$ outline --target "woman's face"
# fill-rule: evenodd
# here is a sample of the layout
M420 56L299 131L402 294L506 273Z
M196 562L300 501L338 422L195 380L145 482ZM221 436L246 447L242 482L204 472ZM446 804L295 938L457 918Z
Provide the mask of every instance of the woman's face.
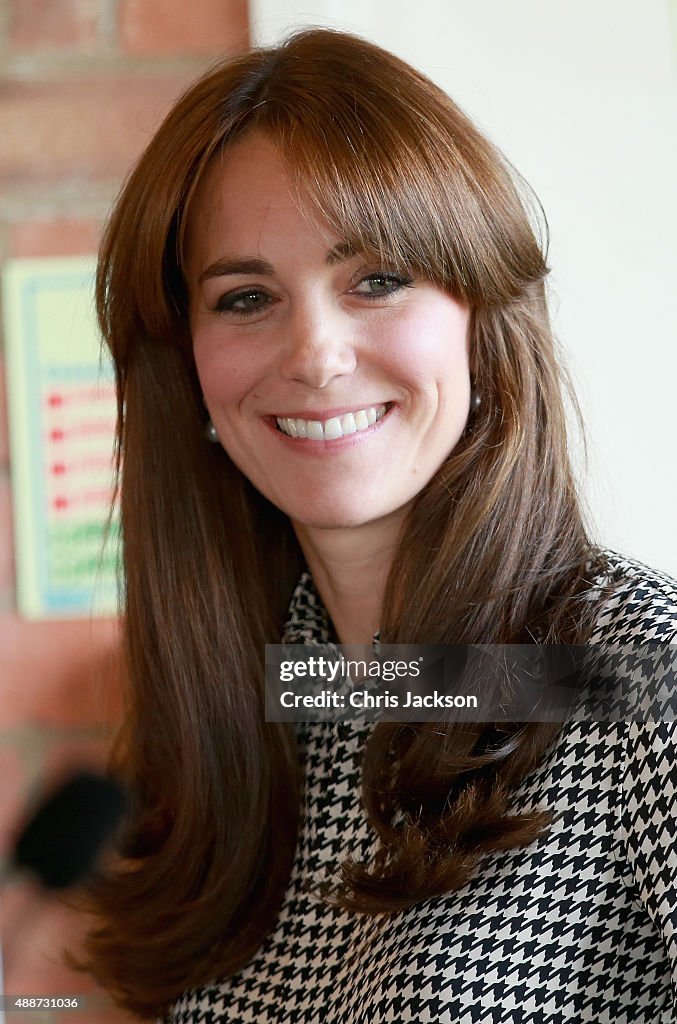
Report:
M381 264L347 248L328 226L317 226L304 217L293 197L292 186L275 147L262 133L251 133L227 149L223 158L214 160L196 196L188 231L188 278L194 355L206 405L225 451L256 488L297 523L322 528L354 526L403 512L451 452L464 430L469 410L468 309L422 277L411 279L401 267Z

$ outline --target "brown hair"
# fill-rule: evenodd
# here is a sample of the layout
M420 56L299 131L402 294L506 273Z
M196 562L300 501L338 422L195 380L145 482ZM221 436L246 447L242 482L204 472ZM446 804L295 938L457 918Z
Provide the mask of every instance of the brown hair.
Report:
M187 91L167 117L128 180L111 216L100 255L97 294L101 327L116 364L129 706L112 763L134 793L133 809L118 856L91 884L88 903L102 919L88 937L88 968L122 1005L144 1015L160 1015L183 990L240 970L273 927L291 871L299 824L300 770L294 729L263 721L263 644L279 642L288 601L304 561L288 519L251 486L223 451L203 439L205 412L191 351L182 243L193 194L211 159L236 137L257 127L275 141L296 180L340 237L424 274L471 308L471 373L483 400L455 449L414 503L386 587L380 634L385 642L486 643L576 642L588 640L605 592L592 590L592 580L605 569L604 555L590 542L569 464L562 388L567 387L549 325L544 288L547 266L517 178L494 148L440 89L404 62L362 39L329 30L309 30L274 48L254 50L218 66ZM373 732L363 756L363 804L381 843L372 864L343 863L340 884L323 892L327 901L362 912L390 912L467 883L483 852L531 843L552 820L548 811L508 815L509 790L539 762L560 727L516 723L499 732L486 725L380 725Z

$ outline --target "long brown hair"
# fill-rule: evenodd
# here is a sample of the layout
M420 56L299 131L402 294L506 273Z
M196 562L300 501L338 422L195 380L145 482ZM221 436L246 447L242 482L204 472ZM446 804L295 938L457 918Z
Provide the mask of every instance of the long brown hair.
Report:
M590 540L569 463L563 394L568 387L549 325L544 286L547 267L538 235L538 207L502 157L440 88L400 60L356 36L310 29L274 48L254 50L218 66L187 91L167 117L129 178L113 211L100 254L97 289L100 323L117 368L118 445L124 556L124 628L128 674L127 711L112 763L130 786L135 801L117 859L99 872L87 896L102 922L88 936L88 968L126 1008L151 1016L161 1013L183 990L240 970L273 927L291 870L299 826L300 768L294 729L263 721L263 644L279 642L289 597L304 561L288 519L253 488L220 447L204 442L205 411L192 356L183 265L184 235L192 198L211 159L242 133L258 129L273 139L317 215L360 251L376 252L427 277L471 308L471 373L483 401L448 460L416 498L387 582L381 632L385 642L485 643L586 642L605 593L591 591L592 580L606 568L603 554ZM499 733L484 725L381 725L376 726L363 754L363 805L381 844L372 864L343 863L340 885L323 893L328 902L362 912L390 912L465 884L483 852L531 843L552 820L548 811L508 815L509 790L537 764L557 733L553 726L516 724Z

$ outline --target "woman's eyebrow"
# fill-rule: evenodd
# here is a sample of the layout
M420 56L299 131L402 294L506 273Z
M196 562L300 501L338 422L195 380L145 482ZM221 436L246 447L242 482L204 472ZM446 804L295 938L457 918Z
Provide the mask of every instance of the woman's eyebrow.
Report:
M350 241L344 241L339 243L329 250L325 258L326 264L330 266L346 261L358 255L358 250Z
M270 276L274 273L272 265L263 259L255 257L249 258L235 258L223 257L207 267L199 277L198 283L201 284L206 280L214 277L239 274L252 274Z
M266 276L272 276L275 272L273 266L267 261L259 257L223 257L213 263L204 270L198 280L198 284L202 284L206 280L216 277L230 275L252 274ZM344 241L337 244L328 251L325 257L325 262L329 267L357 256L357 249L349 242Z

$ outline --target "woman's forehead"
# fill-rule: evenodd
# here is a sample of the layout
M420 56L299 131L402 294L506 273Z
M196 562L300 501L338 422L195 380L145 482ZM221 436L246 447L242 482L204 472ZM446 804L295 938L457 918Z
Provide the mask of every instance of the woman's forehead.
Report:
M267 135L252 133L227 147L213 159L204 174L192 198L186 222L187 253L198 253L214 244L231 243L245 246L253 252L263 249L279 234L300 233L307 237L311 235L328 250L342 243L348 245L316 208L311 196L295 181L278 146Z

